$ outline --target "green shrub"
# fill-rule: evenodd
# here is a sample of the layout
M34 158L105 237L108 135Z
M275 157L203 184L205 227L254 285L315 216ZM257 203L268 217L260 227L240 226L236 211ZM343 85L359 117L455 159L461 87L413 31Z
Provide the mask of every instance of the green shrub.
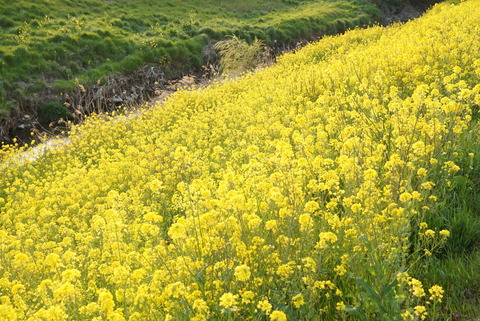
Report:
M71 114L65 106L58 102L51 102L44 104L40 110L40 117L47 121L52 121L60 119L60 118L67 119L71 117Z

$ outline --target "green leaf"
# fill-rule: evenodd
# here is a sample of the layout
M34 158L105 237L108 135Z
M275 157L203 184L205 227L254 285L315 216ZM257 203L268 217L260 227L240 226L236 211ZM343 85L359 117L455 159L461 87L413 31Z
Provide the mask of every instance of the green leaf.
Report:
M379 295L376 292L371 286L361 279L357 277L356 282L363 287L369 296L377 305L380 309L382 311L387 311L381 302Z
M368 321L368 320L361 310L361 308L359 307L346 306L344 310L346 312L356 316L360 318L360 320L364 321Z

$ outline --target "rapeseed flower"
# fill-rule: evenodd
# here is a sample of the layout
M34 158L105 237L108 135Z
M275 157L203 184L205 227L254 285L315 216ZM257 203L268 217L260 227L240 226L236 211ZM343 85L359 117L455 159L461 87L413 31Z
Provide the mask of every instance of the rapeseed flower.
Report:
M238 295L235 295L231 293L224 293L220 298L220 300L219 305L225 309L227 310L231 310L236 308L237 301Z
M281 311L275 310L270 315L270 321L286 321L288 320L286 315L285 313Z
M240 281L246 281L250 279L251 274L250 269L247 265L236 266L234 274L236 278Z
M429 300L441 302L443 297L444 291L442 287L438 285L434 285L428 290L431 295Z
M445 294L439 285L431 286L400 272L406 268L411 247L430 255L447 241L450 231L436 231L425 223L425 214L433 215L441 194L436 190L461 172L460 151L456 146L473 122L472 106L480 103L480 74L479 39L472 27L480 24L480 1L468 0L455 5L441 4L417 20L387 28L377 27L350 31L339 37L327 37L296 52L279 57L276 66L197 90L175 92L165 103L135 114L91 116L82 126L74 127L64 145L42 151L34 160L13 146L0 149L0 239L3 254L0 269L0 319L180 320L207 320L213 317L222 320L266 319L284 321L288 318L330 320L347 317L345 307L359 304L367 319L379 317L375 305L363 300L366 292L351 280L362 280L374 289L385 289L396 277L399 283L391 288L392 318L423 319L435 315L436 304ZM409 234L418 232L420 236L414 245Z

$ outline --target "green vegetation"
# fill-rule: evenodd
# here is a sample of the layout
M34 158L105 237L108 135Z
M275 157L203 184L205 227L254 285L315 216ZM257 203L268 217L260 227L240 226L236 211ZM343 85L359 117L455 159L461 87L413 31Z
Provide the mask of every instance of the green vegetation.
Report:
M367 0L370 2L375 4L380 10L385 11L390 11L390 12L398 10L408 5L412 5L417 8L425 10L431 6L436 3L442 2L442 0Z
M257 38L269 43L287 43L299 38L315 34L331 34L371 22L378 12L371 3L358 0L324 0L320 1L272 0L207 0L200 3L193 0L174 0L166 1L144 0L87 0L69 1L51 0L19 1L0 0L0 116L8 116L12 110L20 107L39 108L47 101L42 101L43 96L70 92L78 83L87 86L105 83L109 75L130 73L145 64L162 65L167 72L174 70L178 74L190 71L202 65L204 56L212 53L201 53L210 40L220 40L229 35L234 35L249 42Z
M479 276L480 258L480 147L478 143L480 139L480 125L477 119L472 125L468 132L464 133L458 145L451 148L448 152L454 155L453 161L460 166L461 170L453 177L447 179L436 173L432 175L432 179L441 183L435 187L442 199L433 210L434 215L428 216L426 221L431 229L446 229L450 231L452 236L442 249L432 255L423 257L414 268L416 276L429 282L444 284L446 294L444 312L454 320L476 320L472 316L480 316L480 280ZM478 119L478 110L474 110L476 116Z
M71 115L65 106L57 102L50 102L43 105L40 111L41 116L45 119L45 120L50 121L56 120L62 118L66 119L70 117L71 117Z

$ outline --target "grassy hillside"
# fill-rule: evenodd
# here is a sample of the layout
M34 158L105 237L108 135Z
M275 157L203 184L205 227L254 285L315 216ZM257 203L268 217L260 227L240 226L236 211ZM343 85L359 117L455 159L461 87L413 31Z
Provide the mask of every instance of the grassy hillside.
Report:
M127 74L148 63L179 75L200 67L207 53L201 52L211 39L222 40L225 36L234 34L249 41L257 37L271 44L275 41L284 43L313 34L334 33L371 22L377 10L371 4L357 0L313 0L301 1L271 0L267 1L211 0L200 1L184 0L159 1L149 0L90 0L68 1L53 0L17 1L0 0L0 118L20 109L36 112L42 105L51 101L63 102L60 92L72 94L72 89L80 84L88 88L93 84L107 84L108 76L116 73Z
M480 229L478 205L480 154L478 113L480 104L480 0L468 0L455 5L440 4L423 17L403 25L356 30L309 45L296 54L284 55L274 67L195 91L178 91L163 104L139 114L89 118L85 125L75 128L64 143L32 161L33 153L6 147L1 150L0 179L0 319L62 320L438 320L479 318L478 276Z

